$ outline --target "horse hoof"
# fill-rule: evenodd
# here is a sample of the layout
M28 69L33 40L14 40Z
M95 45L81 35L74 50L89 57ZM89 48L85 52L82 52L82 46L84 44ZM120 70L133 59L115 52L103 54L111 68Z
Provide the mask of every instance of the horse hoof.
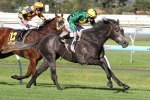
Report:
M11 78L16 79L18 79L18 76L16 75L12 75Z
M108 82L107 85L110 90L111 88L112 90L113 86L112 82Z
M30 88L31 87L27 85L26 88Z
M64 90L60 87L57 87L57 90Z
M130 88L128 85L124 85L123 89L126 90Z

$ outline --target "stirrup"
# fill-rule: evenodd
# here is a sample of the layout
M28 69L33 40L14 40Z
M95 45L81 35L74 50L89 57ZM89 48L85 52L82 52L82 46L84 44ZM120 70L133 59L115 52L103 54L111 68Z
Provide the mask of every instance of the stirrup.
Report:
M22 42L23 40L23 39L19 37L17 40L18 42Z
M66 43L66 39L65 39L62 37L59 38L59 39L62 44Z
M66 39L61 39L60 38L61 42L65 43L66 41Z

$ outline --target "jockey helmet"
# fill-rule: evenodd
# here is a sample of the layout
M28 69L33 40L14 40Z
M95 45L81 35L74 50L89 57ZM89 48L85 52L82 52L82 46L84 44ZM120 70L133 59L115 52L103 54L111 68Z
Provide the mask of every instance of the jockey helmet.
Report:
M34 6L36 10L42 11L43 7L44 7L42 3L40 2L35 2Z
M92 18L96 18L97 17L97 13L96 10L95 10L92 8L91 8L87 10L87 16Z

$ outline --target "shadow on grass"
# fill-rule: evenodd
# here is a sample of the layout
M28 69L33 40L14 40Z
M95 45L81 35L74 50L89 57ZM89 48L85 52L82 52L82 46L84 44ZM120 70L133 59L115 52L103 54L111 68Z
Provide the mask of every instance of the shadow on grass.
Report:
M103 87L96 87L81 85L74 85L66 84L62 84L59 86L63 89L61 90L72 89L84 89L97 90L103 90L114 91L116 93L123 92L128 93L128 90L125 90L121 88L115 88L111 89ZM53 87L54 88L55 87L57 89L55 85L54 84L42 83L38 83L37 86L44 87ZM32 84L32 86L33 86L33 85Z
M110 89L106 87L96 87L92 86L80 85L76 85L64 84L60 84L60 86L63 90L72 89L85 89L89 90L87 89L92 90L98 90L113 91L115 93L121 93L119 92L126 93L130 93L134 91L150 91L150 89L144 89L134 88L130 88L126 90L125 91L122 87L114 88ZM55 85L54 84L42 83L38 83L37 86L44 87L49 87L56 88L57 89Z
M64 89L70 89L75 88L84 89L97 90L102 90L115 91L116 93L121 92L126 92L127 94L128 91L121 88L111 88L113 89L102 87L94 87L90 86L78 85L72 85L66 84L68 85L63 85L65 86Z
M0 82L1 85L19 85L15 83L10 83L4 82Z

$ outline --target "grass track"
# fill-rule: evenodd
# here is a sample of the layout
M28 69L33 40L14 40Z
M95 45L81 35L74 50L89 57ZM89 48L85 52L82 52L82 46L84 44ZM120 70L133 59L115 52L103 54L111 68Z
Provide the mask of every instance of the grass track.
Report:
M45 72L38 78L37 83L37 87L33 86L29 89L25 88L26 85L30 78L23 80L23 83L21 84L17 81L10 78L11 75L15 73L19 73L18 68L19 67L2 66L1 65L0 70L4 70L0 73L0 80L1 78L0 85L0 100L52 100L110 100L108 99L115 100L149 100L150 96L149 94L150 90L150 84L149 86L150 80L149 73L124 71L113 70L117 77L123 82L127 84L131 87L129 90L125 91L122 90L122 87L119 87L113 80L114 87L111 91L106 87L107 81L106 76L103 70L93 69L87 69L67 68L57 68L58 78L60 85L63 89L62 91L57 90L55 86L53 84L52 80L50 79L49 70Z

